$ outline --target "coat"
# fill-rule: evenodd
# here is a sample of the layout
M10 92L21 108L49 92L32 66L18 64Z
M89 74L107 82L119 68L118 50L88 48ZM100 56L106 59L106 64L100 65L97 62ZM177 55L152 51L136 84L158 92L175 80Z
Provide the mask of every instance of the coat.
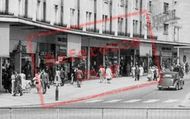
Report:
M112 72L110 68L107 68L106 71L106 79L112 79Z

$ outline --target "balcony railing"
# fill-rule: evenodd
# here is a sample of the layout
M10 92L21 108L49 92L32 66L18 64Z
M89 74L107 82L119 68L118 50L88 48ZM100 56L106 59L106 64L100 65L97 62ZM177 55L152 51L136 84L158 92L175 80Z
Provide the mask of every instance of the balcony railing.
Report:
M78 30L82 30L82 27L80 27L76 25L72 25L71 24L70 29Z
M113 31L103 30L102 32L103 34L114 35L115 33Z
M61 23L54 23L55 26L67 27L67 24Z
M8 12L10 11L6 10L4 11L0 11L0 15L13 15L15 14Z
M118 32L118 35L121 36L125 36L125 33L123 32Z
M86 31L93 32L95 32L95 29L93 28L86 28Z
M48 24L50 24L50 21L49 21L42 19L43 20L36 19L36 21Z
M153 39L157 40L157 38L159 37L155 36L148 35L147 38L149 39Z

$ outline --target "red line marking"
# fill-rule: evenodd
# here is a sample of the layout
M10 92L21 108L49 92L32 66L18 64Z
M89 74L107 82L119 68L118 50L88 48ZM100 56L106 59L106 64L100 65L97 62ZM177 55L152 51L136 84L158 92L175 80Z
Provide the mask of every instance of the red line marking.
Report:
M65 101L56 103L48 104L45 103L43 94L41 93L39 93L40 100L41 104L41 106L46 108L49 107L62 106L68 104L79 102L89 99L95 98L107 95L110 95L115 93L119 93L125 91L131 90L139 88L143 88L144 87L149 86L156 83L157 82L153 82L151 83L150 83L139 85L132 86L125 88L115 90L102 93L95 95L84 97L73 100ZM147 22L151 23L150 21L150 17L146 10L142 10L142 12L138 11L136 12L132 12L127 14L115 16L111 18L109 18L105 20L99 20L82 24L81 23L78 27L76 24L76 27L80 28L85 26L92 25L96 23L97 24L105 22L112 20L116 20L120 17L124 17L126 18L139 15L145 16L147 20ZM54 35L54 34L62 32L66 32L72 29L70 28L65 28L57 30L53 31L43 32L34 33L28 36L27 41L27 47L31 53L33 51L32 46L32 41L37 40L37 38L50 35ZM151 24L148 24L148 30L151 37L150 38L153 50L154 57L156 52L155 39L153 39L154 34L153 33ZM32 63L33 69L35 69L34 67L35 59L34 61L34 57L32 54ZM156 56L156 63L158 67L159 65L159 60Z

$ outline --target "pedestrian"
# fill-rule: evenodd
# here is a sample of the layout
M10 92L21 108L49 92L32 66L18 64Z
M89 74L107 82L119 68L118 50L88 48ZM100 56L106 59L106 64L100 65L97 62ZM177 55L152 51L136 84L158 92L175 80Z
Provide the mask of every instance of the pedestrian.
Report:
M73 84L74 84L74 81L76 81L76 76L75 78L76 74L75 76L76 72L76 69L75 68L71 68L70 75L70 83Z
M21 77L15 70L12 76L11 75L13 82L14 80L13 85L13 96L16 96L17 93L19 93L21 97L23 95L22 88L22 82Z
M12 89L11 93L14 97L15 87L16 75L16 71L13 71L11 76L11 80L12 88L10 89Z
M62 66L60 73L61 82L61 86L64 86L65 82L65 72Z
M37 66L35 76L33 79L33 82L37 89L37 91L38 93L41 86L40 72L39 68Z
M55 78L54 83L60 85L61 83L60 70L59 66L57 66L55 73Z
M135 66L133 64L132 69L132 76L134 79L135 75Z
M27 85L26 76L24 73L24 70L21 70L23 71L19 74L21 78L22 84L22 89L25 89L26 85Z
M83 78L83 73L81 69L77 68L76 69L76 75L77 87L81 88L79 87L81 87L81 83Z
M102 83L104 81L105 77L105 68L101 65L98 73L100 78L100 83Z
M155 67L153 72L153 76L154 74L153 80L157 81L157 74L156 67Z
M140 77L140 70L138 65L136 65L135 72L135 81L139 81Z
M49 83L49 77L47 73L46 73L44 69L43 69L40 74L41 83L42 93L45 94L47 90L47 88L50 88Z
M189 66L188 61L185 65L185 71L187 75L189 71Z
M112 72L109 66L106 68L106 75L107 83L110 84L112 82L110 82L112 79Z
M140 65L139 69L140 71L140 76L143 76L144 74L144 68Z

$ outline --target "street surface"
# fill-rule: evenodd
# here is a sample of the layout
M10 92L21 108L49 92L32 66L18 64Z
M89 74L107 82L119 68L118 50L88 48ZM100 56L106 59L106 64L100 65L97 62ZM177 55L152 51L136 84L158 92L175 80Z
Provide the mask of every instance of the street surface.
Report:
M154 85L139 89L123 92L118 94L110 95L105 97L89 100L69 106L70 107L89 107L106 108L104 107L113 108L174 108L179 107L179 106L184 99L187 93L188 95L190 88L190 79L187 79L186 77L185 82L184 89L176 91L177 90L168 89L159 91L156 84Z
M186 109L185 107L179 107L184 100L189 92L190 88L190 79L186 75L184 89L176 91L177 90L163 90L159 91L157 88L157 84L147 85L146 87L138 88L132 90L128 90L117 93L112 94L90 99L85 99L78 102L73 103L65 105L60 105L56 108L41 108L39 95L36 93L36 89L33 89L31 93L25 93L22 97L18 96L14 97L9 94L4 94L0 95L1 107L14 107L12 108L0 108L0 119L31 119L35 118L46 119L99 119L127 119L125 118L134 119L190 119L190 109ZM116 88L127 85L127 83L133 85L147 83L146 77L142 78L140 82L136 82L130 77L126 78L112 80L112 84L101 83L97 80L90 81L84 82L81 89L76 88L76 87L69 84L65 85L64 87L60 87L60 101L64 101L64 97L75 97L89 95L98 93L115 89ZM53 85L44 96L46 101L50 103L54 98L54 94L55 88Z

